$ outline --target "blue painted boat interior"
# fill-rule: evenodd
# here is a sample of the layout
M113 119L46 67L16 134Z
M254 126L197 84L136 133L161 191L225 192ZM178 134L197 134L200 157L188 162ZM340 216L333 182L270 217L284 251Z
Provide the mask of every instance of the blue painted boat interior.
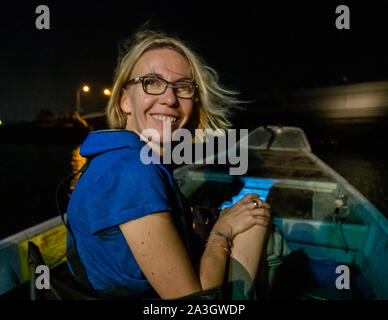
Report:
M363 275L368 281L369 285L378 299L388 299L388 279L387 275L388 265L388 222L369 202L363 204L358 202L360 200L349 197L351 211L349 215L341 225L343 236L346 242L346 250L338 229L338 224L331 221L326 221L273 217L272 221L281 231L292 251L301 249L311 258L315 260L323 260L334 259L337 264L356 265L360 268ZM246 177L239 178L244 184L239 194L233 197L231 201L223 201L221 209L231 206L244 197L247 193L257 193L265 202L272 187L276 186L282 180ZM206 174L206 179L212 180L219 180L221 175ZM320 210L316 206L315 210Z

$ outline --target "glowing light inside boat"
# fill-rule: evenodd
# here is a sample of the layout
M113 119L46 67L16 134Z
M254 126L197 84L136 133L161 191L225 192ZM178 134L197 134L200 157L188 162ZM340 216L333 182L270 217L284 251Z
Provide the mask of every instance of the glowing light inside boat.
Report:
M234 205L237 201L241 200L244 196L250 193L255 193L259 195L262 200L266 201L268 195L271 188L278 180L271 179L251 178L240 178L244 182L244 186L241 190L239 194L232 198L232 201L226 201L222 203L221 208L222 210L227 207Z

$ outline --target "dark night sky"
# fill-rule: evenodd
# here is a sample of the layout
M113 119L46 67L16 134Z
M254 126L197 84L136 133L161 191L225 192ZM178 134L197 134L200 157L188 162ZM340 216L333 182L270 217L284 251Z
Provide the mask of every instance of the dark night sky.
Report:
M290 1L286 2L273 1L269 4L254 4L250 1L228 2L194 1L174 2L111 1L94 3L87 1L74 2L70 1L40 2L34 1L6 1L1 4L0 34L1 38L0 65L0 119L5 122L34 119L41 109L49 109L55 114L72 110L74 106L76 87L86 81L94 90L92 94L83 97L83 104L88 111L102 110L107 100L101 93L103 87L111 85L117 54L118 41L127 37L148 20L167 31L176 33L204 57L207 62L219 72L222 82L228 87L241 91L244 98L255 99L261 94L269 92L341 84L345 76L348 83L387 80L388 52L388 20L387 1L365 2ZM46 4L50 8L51 30L36 30L35 25L35 8L40 4ZM344 3L350 7L350 30L336 30L335 25L335 7Z

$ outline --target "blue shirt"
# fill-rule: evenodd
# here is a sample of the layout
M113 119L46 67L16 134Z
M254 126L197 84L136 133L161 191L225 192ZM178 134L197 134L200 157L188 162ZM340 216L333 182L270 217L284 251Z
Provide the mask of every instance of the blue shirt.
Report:
M189 249L189 242L187 238L187 227L190 223L190 215L182 203L181 195L170 172L161 164L143 164L140 158L140 151L146 145L135 132L123 130L104 130L90 133L80 148L80 154L85 157L93 157L88 168L79 179L72 194L67 211L69 224L74 234L78 253L84 266L89 280L95 290L103 290L116 286L128 287L140 297L156 296L155 292L139 267L118 225L156 212L167 211L171 212L173 219L185 245Z

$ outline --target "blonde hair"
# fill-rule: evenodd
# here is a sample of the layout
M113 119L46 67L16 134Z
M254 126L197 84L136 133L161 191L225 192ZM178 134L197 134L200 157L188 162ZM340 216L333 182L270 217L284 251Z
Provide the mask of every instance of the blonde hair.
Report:
M110 128L125 128L127 115L120 109L120 100L123 86L126 84L137 61L144 53L150 50L166 48L174 50L186 58L191 67L193 80L199 86L197 94L194 98L194 114L188 125L190 130L199 129L210 129L214 130L231 128L232 124L229 119L233 112L233 109L242 109L239 105L242 101L237 98L237 92L224 89L219 83L217 72L213 69L205 64L201 57L196 54L186 45L176 37L172 37L162 32L149 30L144 30L136 33L132 40L123 44L130 46L125 49L124 55L118 59L118 64L115 71L114 83L109 101L106 110L106 119Z

